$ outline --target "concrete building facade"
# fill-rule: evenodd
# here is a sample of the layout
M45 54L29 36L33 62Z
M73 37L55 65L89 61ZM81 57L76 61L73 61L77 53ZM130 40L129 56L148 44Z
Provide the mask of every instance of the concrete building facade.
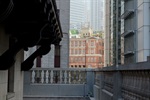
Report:
M147 56L149 56L150 54L150 47L149 43L150 39L149 33L150 27L149 29L150 22L150 18L149 20L150 14L150 8L149 10L150 5L150 1L148 0L127 0L125 1L124 2L124 13L122 15L122 19L124 19L124 33L122 35L124 38L124 54L125 64L135 63L138 62L142 62L147 60Z
M150 1L144 0L125 0L119 1L121 0L115 0L111 3L110 1L105 2L107 10L106 11L107 14L106 15L110 16L109 13L110 12L112 16L110 18L106 16L105 23L106 30L105 33L105 51L106 49L105 56L105 66L110 62L112 61L112 65L117 64L128 64L133 63L146 61L147 60L147 56L149 56L150 54L149 49L150 51L149 40L150 40L149 35L149 5ZM109 41L111 41L111 45L110 47ZM113 34L111 33L117 33L118 35ZM112 7L109 9L108 11L108 7ZM109 21L108 23L108 19L110 19ZM111 12L116 11L113 13ZM108 30L111 29L111 31ZM110 5L112 6L107 6ZM121 34L121 39L120 37ZM110 50L111 52L108 51ZM113 8L114 6L114 10ZM121 51L120 49L121 47Z
M120 65L121 63L121 1L119 0L108 0L106 1L105 2L105 17L106 15L105 22L105 66L116 65Z

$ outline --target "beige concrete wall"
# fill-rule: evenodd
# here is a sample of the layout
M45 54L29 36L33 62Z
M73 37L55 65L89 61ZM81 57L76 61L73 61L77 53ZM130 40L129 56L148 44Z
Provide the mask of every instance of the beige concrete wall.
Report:
M23 72L20 71L21 67L21 65L20 67L22 61L23 61L24 54L23 50L19 52L16 57L16 61L14 65L14 77L11 78L11 81L12 79L14 84L12 86L14 87L12 91L13 92L9 92L8 94L8 72L7 70L3 71L0 71L0 100L22 100L23 96ZM9 36L5 34L4 30L0 25L0 55L1 55L8 49L9 45Z
M7 90L8 75L7 77L8 74L7 73L9 72L7 71L0 71L0 100L6 100ZM8 39L9 39L7 35L4 35L4 31L2 27L0 25L0 56L7 48L8 50Z
M23 57L24 54L24 51L22 50L17 54L16 58L17 58L15 65L15 69L14 72L15 70L14 75L14 87L15 99L13 100L23 100L23 73L24 72L20 71L21 69L21 65L20 67L21 63L22 62L23 62L24 57L23 59L24 55Z
M110 38L111 40L110 31L110 23L111 25L110 20L110 0L106 0L105 3L105 29L104 36L105 34L104 38L105 36L104 41L104 67L112 65L111 64L111 58L109 57L111 57L110 53L111 47L111 42Z

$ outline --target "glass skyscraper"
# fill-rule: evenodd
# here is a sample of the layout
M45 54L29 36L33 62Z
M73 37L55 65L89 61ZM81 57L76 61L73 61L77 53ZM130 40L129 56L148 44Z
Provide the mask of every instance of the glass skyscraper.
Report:
M85 10L84 1L82 0L70 0L70 29L76 29L80 30L81 28L82 23L84 22L84 17L85 19L84 14L84 8Z
M90 25L94 32L95 31L104 31L104 0L91 0L90 3Z

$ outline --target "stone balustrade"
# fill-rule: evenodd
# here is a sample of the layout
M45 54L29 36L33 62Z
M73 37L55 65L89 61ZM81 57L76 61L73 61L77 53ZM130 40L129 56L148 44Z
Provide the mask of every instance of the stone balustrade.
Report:
M92 69L62 68L34 68L25 74L25 80L29 80L25 82L25 93L27 98L29 95L36 96L40 97L41 95L45 96L45 95L50 97L53 96L81 96L85 97L94 96L94 100L150 100L150 62L141 62L143 63L129 64L131 65L114 66L106 67L99 69ZM39 91L42 90L44 91Z
M33 68L31 71L31 83L35 83L50 84L84 84L86 81L86 70L84 69L78 69L64 68L66 69L60 68Z
M73 68L34 68L29 71L26 71L24 74L24 99L42 98L47 97L45 98L64 97L62 98L67 97L65 98L72 97L77 97L88 98L88 96L93 96L94 75L94 73L93 69L79 68L81 69Z
M101 69L96 69L95 74L96 77L99 77L97 82L95 82L94 90L95 92L93 93L98 95L95 95L95 100L150 100L150 63L148 62L141 62L143 63L138 63L129 65L117 66L106 67ZM98 91L99 93L96 92Z

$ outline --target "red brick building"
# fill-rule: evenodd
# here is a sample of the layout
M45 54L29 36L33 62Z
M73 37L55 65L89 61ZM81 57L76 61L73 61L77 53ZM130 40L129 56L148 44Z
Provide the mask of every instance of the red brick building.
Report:
M90 37L88 38L70 38L70 57L69 66L72 67L85 68L83 67L90 68L99 68L104 66L104 44L103 39L96 37Z

